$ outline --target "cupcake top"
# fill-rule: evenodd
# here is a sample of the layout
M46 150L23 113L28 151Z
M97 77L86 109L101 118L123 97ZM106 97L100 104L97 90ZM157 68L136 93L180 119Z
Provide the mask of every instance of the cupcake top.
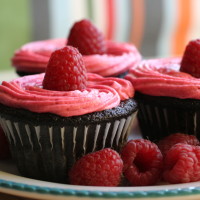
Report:
M141 56L135 46L127 43L123 43L111 41L106 41L107 50L107 54L102 54L84 55L83 58L87 71L92 73L96 73L103 76L116 76L126 71L137 63L141 60ZM16 51L12 59L12 64L16 69L17 71L21 71L35 73L45 72L45 70L51 54L55 50L65 46L66 42L66 39L62 38L56 39L39 41L33 42L26 44Z
M196 78L189 74L184 72L180 72L181 58L165 58L145 60L140 63L137 67L133 67L129 72L130 72L125 78L131 81L136 91L140 92L144 94L155 96L162 96L173 97L183 99L200 99L200 79Z
M118 106L121 100L129 99L134 96L134 90L132 84L128 81L123 79L115 78L105 78L96 74L88 73L88 79L86 88L82 90L64 91L55 91L43 89L42 84L44 77L44 73L41 74L26 76L19 78L9 82L3 81L0 87L0 103L6 105L10 107L26 109L33 112L42 113L51 113L66 117L72 116L76 116L112 108Z
M84 19L74 24L71 29L67 39L62 38L58 39L46 40L33 42L26 44L16 51L12 59L12 64L18 72L39 73L44 72L51 54L54 51L63 47L67 45L71 46L76 47L83 56L83 58L87 71L87 72L96 73L102 76L117 76L127 71L141 60L141 56L136 47L132 44L109 41L105 39L103 34L88 20Z

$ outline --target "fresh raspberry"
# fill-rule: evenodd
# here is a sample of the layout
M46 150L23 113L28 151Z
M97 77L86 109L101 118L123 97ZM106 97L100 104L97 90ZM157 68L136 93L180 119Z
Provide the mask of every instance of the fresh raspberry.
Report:
M121 156L124 163L124 167L123 171L126 178L133 186L141 186L152 185L156 183L159 179L161 175L163 160L162 154L156 144L151 142L151 141L143 139L138 139L134 140L130 140L122 149Z
M70 183L73 184L77 185L98 186L115 186L119 185L123 167L123 162L121 159L120 155L115 151L109 148L105 148L105 149L95 152L86 155L79 159L70 170L69 175Z
M79 50L81 54L85 55L96 54L104 54L106 51L106 43L103 35L89 20L85 19L75 23L71 29L69 34L68 39L67 45L70 45L75 47Z
M0 126L0 159L5 159L10 157L10 152L8 142L3 130L2 129Z
M190 41L186 47L181 63L180 71L185 72L189 74L190 74L195 77L200 78L200 39L198 39Z
M198 181L200 180L200 146L194 146L186 144L179 143L175 145L174 145L167 153L164 159L164 168L163 179L168 182L171 183L184 183Z
M182 143L191 145L195 145L196 146L200 144L199 140L197 139L195 135L191 135L180 133L174 133L176 134L172 134L166 137L159 141L157 145L158 145L159 148L163 154L165 156L168 150L174 145L178 143Z
M60 91L80 90L86 88L87 78L86 74L87 75L85 66L81 55L76 48L69 46L67 46L61 49L60 49L53 52L48 63L46 70L45 76L43 82L43 87L44 89Z

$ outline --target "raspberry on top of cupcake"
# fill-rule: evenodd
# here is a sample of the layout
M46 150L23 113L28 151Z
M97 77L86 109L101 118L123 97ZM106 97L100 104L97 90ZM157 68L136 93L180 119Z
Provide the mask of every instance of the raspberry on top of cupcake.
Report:
M68 39L63 38L48 40L39 41L33 42L26 44L16 51L12 59L12 64L16 69L17 73L20 75L24 75L40 73L45 71L50 55L55 50L63 47L67 44L75 47L79 49L80 53L83 54L83 59L85 63L86 68L88 72L96 73L103 76L120 76L127 72L130 68L136 64L141 60L141 56L136 47L132 44L125 43L106 40L103 34L88 20L84 19L80 21L75 23L72 27L69 34Z
M51 112L63 116L80 115L112 108L119 105L120 101L134 97L134 90L131 83L129 81L117 78L105 78L99 75L90 73L86 74L85 66L80 53L73 47L67 46L58 50L57 50L52 54L47 67L45 75L44 74L34 75L19 78L10 82L3 82L0 88L1 95L0 98L0 102L9 106L27 109L34 112ZM87 75L87 81L85 80ZM58 90L64 90L61 92Z
M200 58L199 60L200 54L200 39L198 39L190 41L186 47L181 63L180 71L190 74L195 77L198 78L200 78Z

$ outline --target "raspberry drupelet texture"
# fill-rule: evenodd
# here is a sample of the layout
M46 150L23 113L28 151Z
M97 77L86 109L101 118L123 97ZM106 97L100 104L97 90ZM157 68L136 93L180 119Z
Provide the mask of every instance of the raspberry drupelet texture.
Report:
M174 145L167 153L164 159L164 166L163 179L168 182L173 184L178 183L184 183L198 181L200 180L200 147L198 146L194 146L186 144L181 143L177 143L179 144Z
M77 22L76 22L71 29L68 38L67 45L70 45L75 47L79 50L81 54L85 55L98 54L102 54L106 53L107 48L106 47L106 42L103 35L89 20L85 19L82 20Z
M109 148L105 148L105 149L95 152L86 155L79 159L70 170L69 175L70 183L76 185L97 186L118 186L120 182L123 166L123 162L119 154L115 151Z
M172 134L164 138L157 143L157 144L159 148L163 154L165 156L168 150L174 145L178 143L181 143L188 144L196 146L200 144L199 140L197 139L195 135L190 135L182 133L174 133L176 134Z
M83 61L82 56L76 48L69 46L64 47L64 48L54 51L51 56L46 69L45 76L43 82L43 88L45 89L59 91L63 91L80 90L85 88L86 87L87 79L87 75L85 66Z
M190 41L186 47L181 63L181 66L180 71L185 72L192 75L193 76L197 78L200 78L200 39L198 39Z
M123 171L126 178L130 183L131 185L136 186L141 186L152 185L156 183L159 179L160 178L163 165L163 158L162 154L156 144L155 144L148 140L144 139L139 139L135 140L130 140L123 148L121 154L122 159L124 163L124 167Z

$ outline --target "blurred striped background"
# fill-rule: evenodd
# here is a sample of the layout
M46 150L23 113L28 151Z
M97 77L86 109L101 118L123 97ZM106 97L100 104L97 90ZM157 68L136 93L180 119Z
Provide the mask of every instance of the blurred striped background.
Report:
M6 45L7 50L5 53L5 47L0 44L0 55L3 56L3 64L1 64L0 69L10 67L9 59L12 55L13 51L18 48L23 44L30 41L39 40L50 38L67 37L70 28L74 22L83 18L90 18L105 35L107 39L112 39L118 41L124 41L132 43L136 45L144 57L162 57L180 55L183 53L185 46L189 40L199 38L200 36L200 0L22 0L18 1L16 6L13 0L0 0L3 3L0 7L0 27L4 31L0 39L1 44ZM2 17L2 13L7 16L7 19ZM8 26L14 26L13 30ZM7 8L7 15L5 11Z

